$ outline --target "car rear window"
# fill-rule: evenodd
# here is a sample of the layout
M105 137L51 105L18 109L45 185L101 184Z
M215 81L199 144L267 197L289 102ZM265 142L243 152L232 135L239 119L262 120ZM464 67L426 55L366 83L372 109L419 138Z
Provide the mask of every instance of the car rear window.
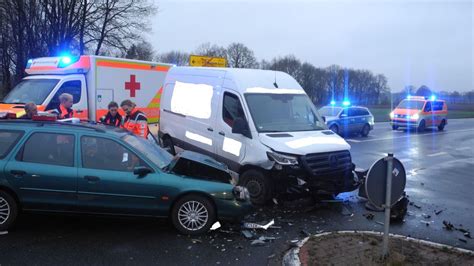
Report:
M24 133L23 131L7 130L2 130L4 129L0 130L0 159L2 159L6 157L13 148L15 145L17 143Z
M19 161L62 166L74 166L74 135L68 134L62 134L42 132L38 132L31 135L15 158Z

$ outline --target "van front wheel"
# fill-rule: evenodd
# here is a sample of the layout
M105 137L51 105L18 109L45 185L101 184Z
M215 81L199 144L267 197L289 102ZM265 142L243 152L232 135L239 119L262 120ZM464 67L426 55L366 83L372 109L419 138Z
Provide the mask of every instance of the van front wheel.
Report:
M265 204L272 196L273 190L272 184L269 178L261 171L253 169L251 169L244 172L240 177L240 184L244 186L248 189L252 203L259 205Z
M164 136L162 140L162 144L163 148L167 150L167 151L173 155L177 155L176 154L173 141L172 141L171 137L167 136Z

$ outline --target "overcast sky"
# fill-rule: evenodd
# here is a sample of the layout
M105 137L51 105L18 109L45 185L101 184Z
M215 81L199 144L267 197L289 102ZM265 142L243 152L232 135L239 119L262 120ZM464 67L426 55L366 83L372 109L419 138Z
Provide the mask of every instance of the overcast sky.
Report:
M465 91L474 89L473 73L474 49L473 37L474 33L473 19L474 7L471 0L457 1L412 1L406 0L384 1L336 1L332 0L296 1L289 0L285 1L255 0L251 1L231 0L164 0L157 2L160 11L151 20L153 30L149 38L157 52L176 50L191 52L200 44L206 42L226 46L232 42L241 42L253 50L259 61L263 59L270 60L275 57L291 54L318 67L326 67L332 64L361 69L367 69L387 76L392 91L399 91L406 85L411 84L418 87L424 84L435 90L454 90Z

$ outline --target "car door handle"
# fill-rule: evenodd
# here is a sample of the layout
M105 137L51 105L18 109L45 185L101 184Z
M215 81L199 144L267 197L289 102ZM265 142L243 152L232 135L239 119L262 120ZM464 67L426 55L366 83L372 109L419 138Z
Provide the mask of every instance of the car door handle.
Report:
M88 181L92 182L96 182L100 180L100 178L96 176L84 176L84 180L85 179Z
M217 134L224 136L225 136L225 133L222 131L221 131Z
M211 132L213 132L213 128L209 127L206 129Z
M27 172L20 170L12 170L9 172L15 176L13 177L18 177L16 178L23 177L26 173Z

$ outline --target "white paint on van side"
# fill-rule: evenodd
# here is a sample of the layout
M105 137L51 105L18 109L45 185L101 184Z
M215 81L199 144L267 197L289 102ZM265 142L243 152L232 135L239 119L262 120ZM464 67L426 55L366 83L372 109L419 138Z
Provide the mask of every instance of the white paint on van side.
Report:
M177 113L182 114L186 116L194 117L202 119L209 119L211 116L211 102L213 94L213 89L212 85L187 83L176 81L171 100L171 111Z
M191 131L186 131L185 134L186 137L192 140L212 146L212 139L208 138L205 137L195 133L189 132Z
M223 146L223 150L236 156L239 156L242 145L242 143L233 139L225 137L224 139Z
M343 145L347 143L341 138L334 138L314 137L306 137L304 138L298 139L286 142L285 144L291 148L296 149L297 149L316 144L326 144Z
M305 94L305 91L303 90L291 89L273 89L257 87L253 87L251 88L247 88L245 92L248 93L257 93L276 94Z

